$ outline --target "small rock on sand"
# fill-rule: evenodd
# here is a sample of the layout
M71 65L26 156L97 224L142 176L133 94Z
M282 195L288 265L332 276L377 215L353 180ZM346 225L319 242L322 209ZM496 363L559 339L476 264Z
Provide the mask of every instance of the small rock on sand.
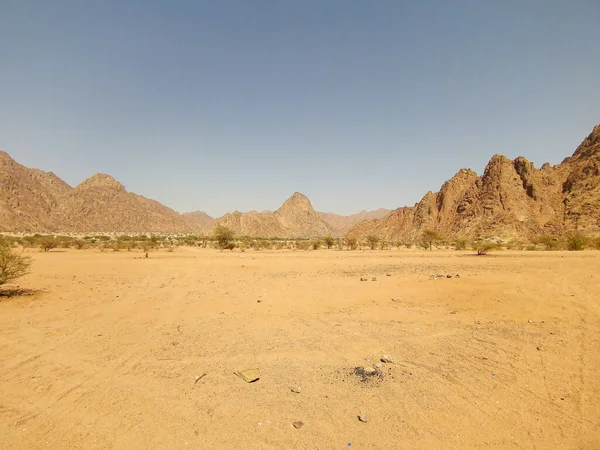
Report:
M381 362L388 364L393 364L394 362L394 360L388 355L382 355L382 357L380 359Z
M377 278L376 277L372 277L372 281L377 281Z
M361 277L360 280L361 282L366 281L368 281L368 279L366 278Z
M256 381L260 379L260 370L257 368L249 368L251 369L246 369L238 371L234 373L248 383L251 383Z
M296 385L292 385L294 386L290 386L292 387L290 388L292 392L297 393L299 394L301 391L301 387Z
M368 422L369 419L367 414L366 412L361 410L359 416L359 420L364 423Z
M294 428L299 429L303 427L304 423L301 421L297 421L293 423Z

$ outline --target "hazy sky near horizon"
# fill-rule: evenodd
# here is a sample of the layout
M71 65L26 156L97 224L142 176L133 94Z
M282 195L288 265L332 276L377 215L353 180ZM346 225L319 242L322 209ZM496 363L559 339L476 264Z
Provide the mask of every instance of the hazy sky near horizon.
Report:
M215 217L231 210L275 209L296 190L307 195L317 210L349 214L379 207L394 208L415 203L429 190L436 190L463 166L481 173L493 154L500 153L512 158L522 155L540 165L546 161L556 164L570 154L600 120L600 1L591 0L328 1L172 1L0 0L0 148L24 165L53 172L73 186L97 172L110 173L129 190L157 200L181 212L202 209Z

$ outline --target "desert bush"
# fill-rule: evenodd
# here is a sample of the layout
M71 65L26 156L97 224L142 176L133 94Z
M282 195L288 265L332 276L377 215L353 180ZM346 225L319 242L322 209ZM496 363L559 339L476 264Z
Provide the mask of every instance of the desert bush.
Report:
M295 245L298 250L307 250L309 249L311 244L309 241L303 240L298 240Z
M568 237L567 242L567 249L570 251L581 251L585 249L588 244L588 238L580 233L576 233Z
M557 250L561 248L562 247L562 243L558 238L550 236L540 236L534 240L534 244L536 244L543 245L546 250Z
M410 249L412 248L414 244L412 242L406 241L402 244L406 247L404 248Z
M375 250L377 247L380 241L380 238L376 236L372 235L370 235L366 237L367 244L368 244L371 250Z
M27 256L23 256L15 253L7 246L0 246L0 287L9 282L17 279L29 273L29 271L31 264L31 258Z
M453 243L455 250L466 250L467 247L469 242L468 241L467 239L459 238L457 239L455 239L455 241Z
M522 241L516 240L511 240L506 244L506 248L509 250L520 250L524 249L526 245Z
M538 250L538 246L534 244L528 244L530 245L526 245L525 248L526 251L536 251Z
M87 244L85 240L79 239L73 241L73 247L76 249L80 250L85 248Z
M357 246L357 239L353 237L347 237L345 240L349 250L356 250Z
M331 249L335 242L335 239L331 236L327 236L323 238L323 242L327 249Z
M476 249L476 254L480 256L482 256L487 254L491 251L497 249L498 249L498 245L494 243L490 243L482 242L477 244Z
M310 248L314 249L312 250L317 250L321 247L322 243L320 240L314 240L310 242Z
M39 243L40 247L43 252L48 252L58 246L59 242L57 239L50 237L41 238Z
M596 249L599 250L600 250L600 237L595 237L591 242L591 246Z
M428 243L429 250L432 250L432 244L435 242L440 242L444 240L443 236L437 232L433 230L425 229L427 230L423 230L422 235L422 241Z
M234 238L234 234L232 230L227 227L223 225L219 224L215 228L213 236L217 243L217 246L222 249L229 249L230 245Z

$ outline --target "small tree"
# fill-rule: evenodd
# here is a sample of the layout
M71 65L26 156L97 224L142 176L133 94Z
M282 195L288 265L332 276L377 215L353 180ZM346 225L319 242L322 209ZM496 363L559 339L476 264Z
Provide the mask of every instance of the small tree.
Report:
M437 232L433 230L429 230L427 229L422 232L422 241L428 243L429 250L431 251L433 242L438 242L443 241L444 238Z
M348 237L345 239L348 246L349 250L355 250L357 246L357 239L353 237Z
M234 237L233 231L227 227L221 224L220 224L215 227L214 233L214 237L217 242L218 247L222 249L234 249L235 245L232 246Z
M335 239L331 236L327 236L323 238L323 243L326 245L327 249L331 249L335 242Z
M570 236L567 241L567 246L568 250L573 251L579 251L584 250L588 243L587 237L578 233Z
M27 256L23 256L12 252L10 248L4 246L0 246L0 287L8 282L15 280L27 274L31 265L31 258Z
M40 241L40 247L43 252L48 252L58 246L58 242L56 239L52 238L45 238Z
M376 249L379 242L380 242L380 238L376 236L372 235L370 235L366 237L367 242L371 250L375 250Z

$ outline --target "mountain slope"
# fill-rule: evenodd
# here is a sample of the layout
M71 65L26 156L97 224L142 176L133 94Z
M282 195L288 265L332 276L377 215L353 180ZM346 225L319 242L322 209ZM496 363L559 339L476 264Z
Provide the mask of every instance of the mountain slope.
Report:
M204 212L200 211L195 211L191 212L180 214L186 223L188 229L193 232L199 233L204 232L210 229L216 220Z
M57 198L69 192L72 188L54 174L35 169L30 169L17 163L6 153L0 150L0 231L31 231L46 230L52 228L52 222L50 217L51 209L56 206Z
M294 193L279 209L274 212L269 211L244 213L236 212L228 214L216 219L216 223L228 227L238 236L247 236L267 238L277 237L286 238L307 238L324 236L333 234L334 230L325 223L315 211L309 199L301 193Z
M188 226L185 220L175 211L153 200L126 191L124 186L112 177L104 174L96 174L84 181L76 187L58 198L56 206L51 210L51 221L56 229L63 231L80 232L92 231L101 232L119 231L124 232L151 232L188 231Z
M436 193L428 192L419 203L412 207L398 208L383 219L360 222L347 233L351 237L362 237L372 234L391 240L413 239L425 229L434 229L449 237L487 237L491 236L531 238L542 234L561 235L576 231L591 233L600 231L600 126L596 126L571 157L554 167L546 163L539 169L523 157L518 157L513 161L501 155L494 155L479 178L472 170L462 169Z
M347 216L326 212L318 212L319 217L333 229L336 236L343 236L355 225L360 222L366 220L379 219L384 217L392 211L390 210L381 208L374 211L368 211L364 210L359 213Z

